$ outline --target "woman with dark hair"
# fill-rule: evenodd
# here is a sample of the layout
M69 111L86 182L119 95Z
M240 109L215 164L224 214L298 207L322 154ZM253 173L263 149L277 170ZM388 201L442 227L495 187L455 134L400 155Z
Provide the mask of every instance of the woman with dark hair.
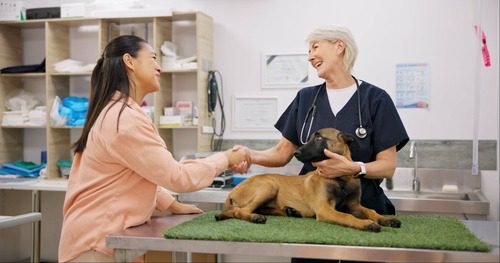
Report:
M159 79L161 69L156 60L156 54L150 45L143 39L133 36L121 36L112 40L107 46L92 73L89 108L81 136L74 145L75 153L64 204L64 218L59 248L59 262L101 262L114 261L112 250L105 246L105 237L109 234L147 222L155 209L161 211L168 210L173 213L202 213L200 209L193 205L181 204L174 199L165 188L177 192L195 191L210 185L214 177L227 168L248 160L245 151L229 150L202 159L177 162L172 156L151 120L142 110L139 105L147 94L158 91L160 87Z

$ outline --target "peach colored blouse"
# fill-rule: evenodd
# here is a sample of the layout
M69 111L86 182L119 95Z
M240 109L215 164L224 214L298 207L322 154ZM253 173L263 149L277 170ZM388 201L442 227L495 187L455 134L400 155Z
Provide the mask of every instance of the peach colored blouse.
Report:
M175 200L164 188L177 192L189 192L198 190L210 185L214 177L222 172L228 165L227 157L222 153L217 153L207 158L177 162L170 153L152 121L133 100L129 98L127 105L121 114L117 131L117 120L123 101L112 106L108 104L100 114L89 134L86 147L82 154L75 154L68 184L63 211L64 217L59 247L59 261L65 262L74 259L84 251L93 250L112 256L113 251L105 246L105 237L109 234L148 222L154 210L165 211Z

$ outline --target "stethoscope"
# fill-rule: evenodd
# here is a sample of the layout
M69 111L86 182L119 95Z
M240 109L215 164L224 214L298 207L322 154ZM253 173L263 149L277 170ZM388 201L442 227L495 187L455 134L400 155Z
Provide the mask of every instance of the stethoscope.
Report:
M311 130L315 115L316 109L317 99L320 92L322 88L326 84L323 84L316 93L311 106L308 110L305 118L302 127L300 135L300 140L302 144L305 144L310 135ZM359 84L357 79L353 75L352 77L356 84L356 89L358 99L357 101L358 107L359 127L355 131L356 136L361 139L365 138L367 135L367 130L363 127L362 123L361 112L361 101L360 97ZM303 137L306 124L309 118L311 119L307 133L304 141Z

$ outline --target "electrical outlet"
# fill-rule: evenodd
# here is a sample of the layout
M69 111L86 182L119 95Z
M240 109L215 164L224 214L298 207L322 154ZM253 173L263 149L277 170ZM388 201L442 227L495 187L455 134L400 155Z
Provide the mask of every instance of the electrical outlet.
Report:
M202 126L202 133L208 134L212 134L213 132L213 128L210 126Z

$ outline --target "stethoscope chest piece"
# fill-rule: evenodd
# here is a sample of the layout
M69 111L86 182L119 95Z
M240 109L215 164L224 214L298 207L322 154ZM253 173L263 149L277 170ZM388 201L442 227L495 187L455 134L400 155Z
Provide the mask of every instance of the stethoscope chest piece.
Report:
M355 131L357 137L361 139L365 138L367 135L367 131L364 127L360 126L361 127L358 127Z

